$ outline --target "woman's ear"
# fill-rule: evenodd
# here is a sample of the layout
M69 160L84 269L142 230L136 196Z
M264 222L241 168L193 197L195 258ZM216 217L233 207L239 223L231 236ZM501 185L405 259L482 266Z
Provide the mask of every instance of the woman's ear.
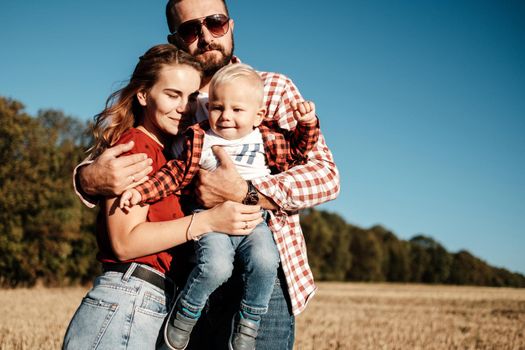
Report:
M136 96L141 106L146 107L147 105L147 94L145 90L140 90L142 91L137 92Z

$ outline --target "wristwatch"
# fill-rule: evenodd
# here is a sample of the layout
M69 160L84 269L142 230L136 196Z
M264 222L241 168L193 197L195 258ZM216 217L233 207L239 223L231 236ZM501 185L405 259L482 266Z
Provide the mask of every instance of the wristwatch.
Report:
M250 180L247 180L248 190L246 195L242 202L243 204L250 205L256 205L259 201L259 197L257 189L255 187Z

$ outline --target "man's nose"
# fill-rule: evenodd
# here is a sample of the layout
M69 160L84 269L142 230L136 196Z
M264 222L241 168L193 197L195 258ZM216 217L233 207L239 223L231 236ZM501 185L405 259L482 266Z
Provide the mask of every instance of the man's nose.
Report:
M207 45L212 42L214 38L211 34L206 26L202 25L201 28L201 30L198 37L198 45L202 47Z

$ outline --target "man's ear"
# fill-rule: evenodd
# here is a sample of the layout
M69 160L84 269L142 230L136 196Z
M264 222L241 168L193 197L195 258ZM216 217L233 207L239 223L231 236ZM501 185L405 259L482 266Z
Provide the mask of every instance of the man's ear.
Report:
M254 127L256 127L260 125L264 119L264 118L266 114L266 109L264 108L260 108L257 113L254 123Z
M145 90L140 90L142 91L137 92L136 96L141 106L146 107L147 105L147 94Z

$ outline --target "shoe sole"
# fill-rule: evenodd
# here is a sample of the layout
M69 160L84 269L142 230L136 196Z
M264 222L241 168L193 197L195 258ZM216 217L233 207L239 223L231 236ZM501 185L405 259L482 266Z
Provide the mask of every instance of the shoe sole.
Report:
M233 337L234 324L235 318L235 313L233 319L232 317L231 328L230 335L228 343L228 346L229 350L234 350L233 347L232 343Z

